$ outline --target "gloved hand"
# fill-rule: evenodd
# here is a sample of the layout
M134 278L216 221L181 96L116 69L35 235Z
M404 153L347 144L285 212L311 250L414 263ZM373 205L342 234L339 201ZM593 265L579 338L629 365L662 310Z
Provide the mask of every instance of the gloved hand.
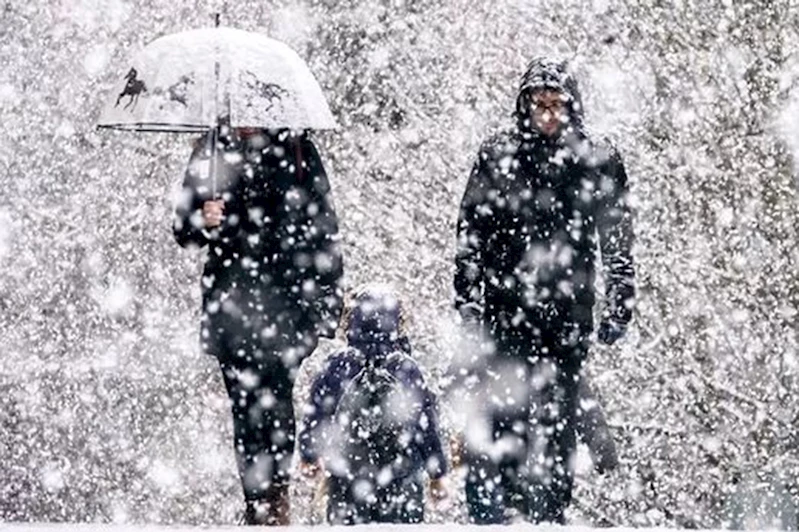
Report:
M458 375L457 380L463 384L470 379L473 369L481 365L488 350L492 349L493 345L489 342L486 334L482 307L475 303L466 303L458 308L460 319L460 338L456 360L452 361L451 369Z
M464 339L471 344L479 341L482 336L483 328L483 312L481 306L475 303L467 303L458 308L461 320L461 329L464 335Z
M597 332L598 339L603 343L607 345L612 345L624 336L626 332L626 324L622 324L611 318L607 317L602 319Z
M483 312L481 306L475 303L467 303L460 306L458 309L461 319L461 323L467 330L481 325L483 317Z

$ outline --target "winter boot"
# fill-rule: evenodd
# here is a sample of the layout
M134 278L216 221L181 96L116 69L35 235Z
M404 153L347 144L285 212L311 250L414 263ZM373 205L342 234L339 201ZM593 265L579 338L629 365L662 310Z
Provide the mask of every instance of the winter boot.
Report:
M290 509L288 484L272 485L263 499L250 500L246 501L246 506L244 520L246 525L276 526L288 526L290 523Z

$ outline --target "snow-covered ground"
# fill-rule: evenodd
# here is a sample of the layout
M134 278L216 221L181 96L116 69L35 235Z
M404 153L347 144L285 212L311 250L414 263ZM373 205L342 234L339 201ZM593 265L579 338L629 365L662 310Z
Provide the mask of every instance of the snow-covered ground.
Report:
M318 532L320 528L307 526L244 528L232 526L216 527L165 526L151 525L109 525L54 523L0 523L0 532L167 532L230 532L234 530L271 530L275 532ZM587 532L595 529L585 527L541 525L535 526L524 523L503 526L435 525L393 525L387 524L346 527L339 526L322 528L326 532L359 532L378 529L383 532L512 532L524 530L542 532ZM605 528L606 532L663 532L664 529L648 528Z

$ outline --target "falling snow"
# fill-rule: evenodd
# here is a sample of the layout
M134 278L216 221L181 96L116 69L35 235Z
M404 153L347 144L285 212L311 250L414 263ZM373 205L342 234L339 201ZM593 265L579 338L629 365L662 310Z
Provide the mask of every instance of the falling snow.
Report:
M468 422L477 398L448 396L449 368L465 356L451 300L458 206L481 142L509 124L520 76L531 57L555 54L570 59L580 80L589 130L613 143L623 155L634 199L638 304L626 339L611 347L593 346L585 369L607 418L621 461L617 470L598 475L584 446L576 456L577 484L567 520L576 526L799 528L799 459L795 429L799 415L799 256L797 252L799 221L799 8L793 1L634 3L618 0L541 2L509 0L243 0L226 4L222 23L282 40L299 53L319 81L340 129L315 135L330 178L342 234L346 288L377 281L395 286L410 310L410 334L426 379L440 398L444 439ZM211 14L223 7L221 0L64 0L57 2L6 2L0 5L0 185L0 339L0 521L117 523L141 531L140 524L233 524L242 512L227 398L217 364L199 351L202 252L181 250L172 239L171 218L193 138L95 130L101 109L124 74L127 59L159 36L211 25ZM342 347L342 340L324 341L301 369L294 395L297 413L328 354ZM452 471L450 505L429 505L427 521L465 523L461 471ZM314 486L301 480L292 487L294 523L311 523ZM475 431L466 437L478 441L487 436Z

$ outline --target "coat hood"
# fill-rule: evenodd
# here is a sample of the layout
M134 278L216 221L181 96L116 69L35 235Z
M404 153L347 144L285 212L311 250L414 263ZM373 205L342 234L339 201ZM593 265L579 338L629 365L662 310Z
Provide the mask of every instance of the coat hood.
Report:
M404 328L403 309L399 298L388 288L375 285L365 287L356 292L351 303L351 307L346 314L344 325L349 345L361 351L369 357L383 357L397 350L405 350L406 338Z
M544 89L554 89L567 96L567 107L573 129L582 130L584 116L581 96L577 81L570 69L567 62L549 58L536 58L529 63L526 71L522 78L517 97L515 113L519 128L524 133L535 133L531 120L531 116L527 95L534 91Z

